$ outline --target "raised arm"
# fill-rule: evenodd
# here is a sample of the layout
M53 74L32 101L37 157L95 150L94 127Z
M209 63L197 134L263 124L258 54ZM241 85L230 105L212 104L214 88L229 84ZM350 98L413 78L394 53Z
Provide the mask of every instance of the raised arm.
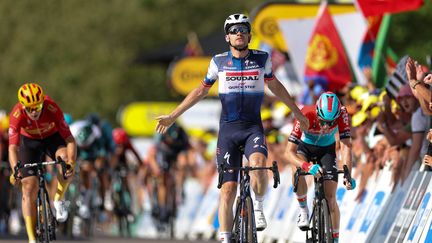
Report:
M309 121L306 116L303 115L300 110L295 103L294 99L292 97L285 88L275 76L274 79L271 80L267 82L269 89L283 102L289 107L294 114L296 118L300 121L302 131L303 130L307 130L309 127Z
M168 129L175 121L178 117L195 104L202 99L207 95L210 88L211 87L203 86L205 85L200 85L200 86L196 88L188 94L184 100L168 115L163 115L155 118L159 121L158 122L156 127L156 131L159 133L165 133Z

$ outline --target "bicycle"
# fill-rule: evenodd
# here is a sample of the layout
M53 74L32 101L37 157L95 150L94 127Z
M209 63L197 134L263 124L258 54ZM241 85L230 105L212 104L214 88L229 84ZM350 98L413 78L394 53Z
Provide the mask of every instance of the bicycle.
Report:
M311 218L308 229L306 229L306 242L312 242L329 243L333 242L331 217L329 208L327 200L324 193L324 177L327 173L319 171L320 176L314 177L315 191L315 196L313 202L313 206ZM299 176L311 175L310 173L304 172L301 168L297 168L294 177L294 186L293 191L297 193L298 182ZM344 174L344 176L348 181L352 181L350 173L347 166L343 165L343 170L338 170L336 174ZM309 238L309 230L311 233L311 238Z
M280 177L278 169L277 162L274 160L271 167L253 167L249 166L237 167L228 167L223 164L218 167L219 177L218 183L217 187L220 189L222 185L223 179L223 173L229 171L240 171L240 194L236 200L235 213L233 226L232 233L232 241L242 243L257 243L257 233L253 205L251 196L250 185L250 176L248 172L258 170L271 170L273 173L273 179L274 181L273 188L277 188L278 184L280 184Z
M10 172L11 174L9 163L1 160L0 165L0 194L2 198L2 200L0 200L0 235L7 234L9 233L9 225L8 227L9 218L11 214L12 204L11 202L12 198L12 194L11 185L8 183L3 183L9 180Z
M175 235L175 221L177 214L177 193L176 186L174 181L170 182L166 189L167 199L166 207L163 212L159 201L158 188L161 178L153 177L151 182L152 188L152 200L151 198L152 215L155 225L159 233L166 233L170 239L174 239ZM172 181L175 177L173 169L175 168L171 168L165 173L169 173L166 176L171 178Z
M50 205L50 201L48 193L45 186L45 166L51 165L55 165L60 164L62 168L62 174L64 179L67 179L66 172L67 167L65 161L62 160L61 157L57 157L57 161L47 161L27 164L23 164L19 161L15 168L14 172L14 177L18 179L23 179L18 176L18 171L23 168L36 168L36 175L39 181L39 187L37 199L37 211L36 230L36 234L38 242L43 243L48 243L51 241L56 240L56 225L57 221L55 219Z
M114 169L112 184L113 193L112 197L114 201L114 210L117 217L118 225L119 235L125 237L131 237L131 225L134 220L134 217L132 211L132 197L129 191L127 184L127 180L128 168L124 166L119 166L115 171Z

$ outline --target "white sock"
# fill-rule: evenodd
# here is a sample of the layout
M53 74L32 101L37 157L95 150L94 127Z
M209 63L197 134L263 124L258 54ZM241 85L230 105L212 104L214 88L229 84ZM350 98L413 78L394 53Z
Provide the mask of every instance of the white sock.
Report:
M229 232L219 232L219 239L221 243L230 243L231 238L231 234L233 233Z
M259 202L263 202L264 198L264 196L261 196L255 195L255 200Z

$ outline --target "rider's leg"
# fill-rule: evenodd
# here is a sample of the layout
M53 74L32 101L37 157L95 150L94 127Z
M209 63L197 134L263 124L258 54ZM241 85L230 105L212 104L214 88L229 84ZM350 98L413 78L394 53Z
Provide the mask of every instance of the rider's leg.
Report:
M255 194L254 206L256 226L257 230L261 231L265 229L267 225L263 211L263 205L264 195L267 189L268 182L268 178L267 171L263 170L260 170L251 172L251 182L252 188ZM261 167L266 166L266 157L263 153L255 152L250 155L249 160L251 166L256 167Z
M307 193L308 189L305 177L301 175L298 179L297 190L296 194L298 203L299 203L299 213L297 221L297 225L302 229L309 227L309 212L307 204ZM296 172L297 168L296 166L292 166L292 175L293 185L294 183L294 176ZM306 157L305 156L301 154L296 154L300 157L305 161L307 161Z
M259 170L255 171L251 171L251 185L257 199L258 198L263 198L264 194L267 189L268 181L267 171L265 170ZM256 152L250 155L249 160L250 166L255 167L259 166L260 167L266 166L266 157L264 154Z
M219 234L220 241L224 243L229 243L231 236L231 230L233 226L233 206L237 190L237 182L231 181L227 181L222 185L220 193L219 207L218 212L219 221L220 225Z
M184 198L183 197L183 185L185 180L187 176L187 172L192 170L193 167L189 166L189 162L190 160L189 155L189 151L184 151L180 153L179 153L177 157L176 169L177 169L175 174L176 176L175 187L176 185L176 198L177 202L182 202Z
M60 165L57 166L58 169L57 178L57 189L54 198L53 203L56 210L56 219L60 222L65 222L68 216L68 206L64 200L64 195L69 185L73 178L73 176L68 177L70 178L65 179L63 178L62 169ZM56 153L56 157L59 156L63 159L61 160L67 161L66 151L66 147L62 147L58 149Z
M33 243L36 242L36 231L35 233L37 215L36 217L36 202L38 190L38 182L37 177L33 176L23 178L21 181L22 185L22 211L25 222L27 234L28 235L29 243Z
M64 195L69 185L73 178L73 175L69 177L66 179L64 179L62 173L60 164L59 166L58 164L57 168L59 172L57 174L57 181L58 179L56 194L55 192L54 201L64 200ZM56 157L59 156L65 161L67 160L66 155L66 148L64 147L60 148L59 148L56 154Z
M331 216L332 224L332 230L333 234L334 242L338 242L339 236L339 231L340 213L338 205L336 200L336 196L337 182L336 182L332 180L326 180L324 183L325 196L328 202Z

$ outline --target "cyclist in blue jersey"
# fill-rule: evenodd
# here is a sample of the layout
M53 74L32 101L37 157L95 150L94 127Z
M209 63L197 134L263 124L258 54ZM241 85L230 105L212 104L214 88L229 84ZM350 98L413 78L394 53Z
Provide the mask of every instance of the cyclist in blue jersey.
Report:
M349 116L345 107L341 105L340 101L334 93L326 92L320 96L315 105L302 107L302 111L309 120L310 127L302 133L299 122L295 121L292 132L289 138L285 155L288 161L294 165L293 172L299 167L313 175L317 175L319 170L325 170L324 184L325 196L329 204L332 222L332 231L334 242L338 242L339 236L339 222L340 216L338 207L335 196L338 182L336 148L336 135L339 134L341 144L340 148L341 160L346 164L351 172L351 167L352 147L351 140ZM309 214L307 204L307 185L304 177L299 177L297 194L300 210L297 223L299 228L303 230L307 230L309 226ZM356 184L353 178L351 182L343 181L348 190L354 189ZM310 163L317 162L317 164Z
M248 17L242 14L232 14L224 22L225 40L229 45L229 51L214 56L209 65L207 75L199 86L189 93L182 103L173 110L170 114L157 117L158 123L155 130L160 133L165 133L178 117L208 94L209 90L218 78L219 82L218 90L222 106L217 148L217 163L232 166L241 166L243 153L245 155L251 166L265 166L267 157L267 148L261 120L260 110L264 95L264 89L265 85L292 110L294 114L301 122L301 126L305 129L309 126L309 121L300 111L293 99L281 83L272 73L272 64L269 54L262 51L249 49L248 44L251 39L251 26ZM233 218L232 210L237 188L238 173L231 173L227 172L224 176L224 181L222 186L218 213L220 225L219 233L221 241L226 243L230 241ZM264 230L267 225L263 212L263 200L268 180L266 172L260 171L252 173L252 187L256 195L254 205L257 230Z

